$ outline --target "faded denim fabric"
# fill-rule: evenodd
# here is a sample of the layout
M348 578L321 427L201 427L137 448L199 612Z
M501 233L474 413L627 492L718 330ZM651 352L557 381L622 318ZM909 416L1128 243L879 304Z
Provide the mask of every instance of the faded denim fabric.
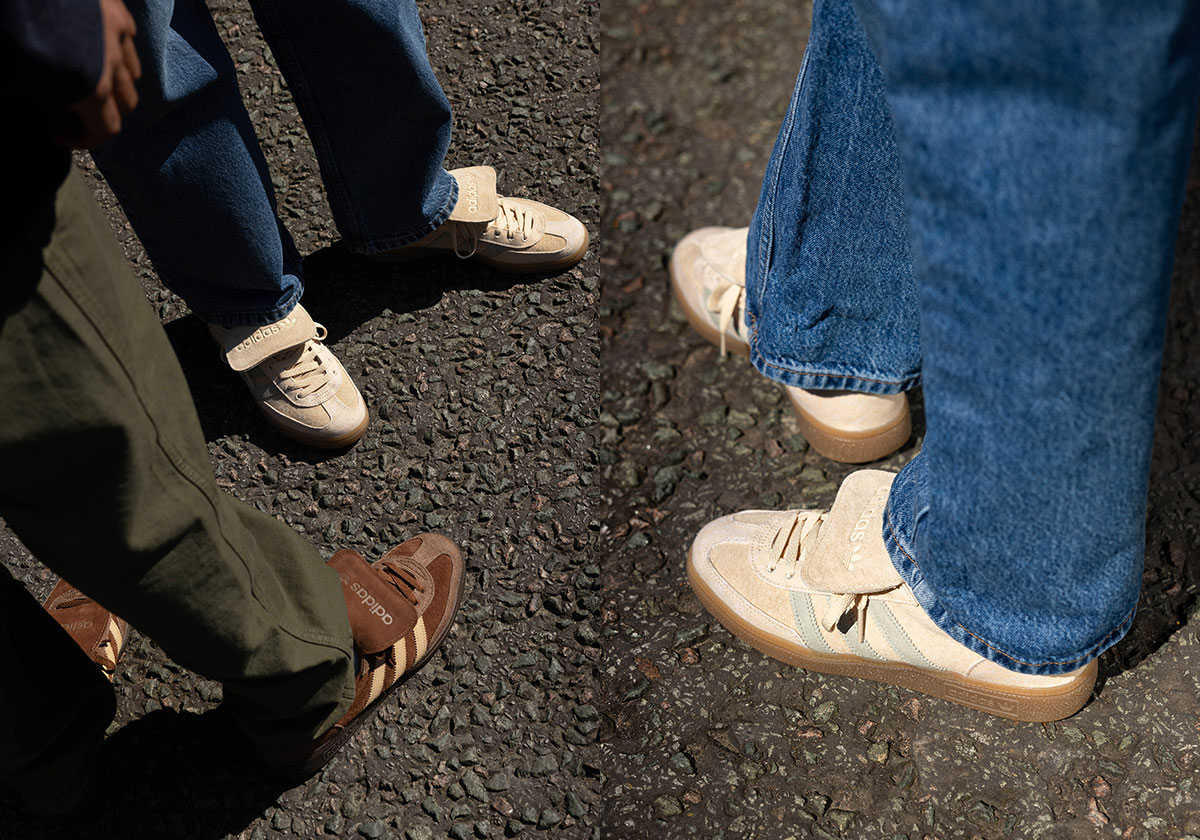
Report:
M892 490L883 533L893 560L930 616L955 639L1001 665L1026 673L1055 674L1078 668L1118 641L1130 627L1141 583L1148 473L1172 259L1196 112L1199 18L1191 2L942 2L817 0L809 49L770 164L750 236L747 270L751 359L766 376L801 387L887 393L923 384L927 429L922 453L903 469Z
M303 290L301 261L290 236L276 216L275 196L263 154L240 96L234 67L203 0L134 0L128 4L138 24L137 44L145 72L138 86L141 100L117 137L94 152L94 158L115 191L161 277L202 319L227 326L271 323L292 311ZM429 63L415 0L252 1L255 16L291 91L314 146L336 226L350 249L366 255L412 243L438 227L448 216L458 195L455 181L442 167L451 132L451 109Z

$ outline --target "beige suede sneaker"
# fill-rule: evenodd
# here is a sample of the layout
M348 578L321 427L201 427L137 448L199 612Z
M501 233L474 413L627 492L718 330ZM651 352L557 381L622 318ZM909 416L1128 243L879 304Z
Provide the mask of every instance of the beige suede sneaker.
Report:
M669 265L669 273L674 294L690 325L707 340L719 347L722 357L729 350L748 358L750 353L747 326L745 320L745 266L748 228L705 227L691 232L681 239L674 250Z
M881 535L883 513L894 474L865 469L846 477L831 510L747 511L723 517L706 525L694 540L688 556L689 582L701 602L730 632L776 659L810 670L878 681L942 698L1009 719L1027 721L1051 721L1071 716L1088 701L1097 673L1096 661L1060 676L1030 676L1008 670L956 642L929 619L891 563Z
M496 193L496 172L490 165L458 169L451 171L459 186L458 201L448 221L435 231L411 245L375 255L374 259L386 262L402 262L430 255L451 252L462 259L475 259L501 271L512 273L538 273L564 270L578 263L587 254L589 235L584 225L574 217L553 207L532 200L501 196Z
M817 452L831 459L850 464L866 463L886 457L902 447L911 435L912 425L906 394L875 395L848 391L827 391L807 390L792 386L784 386L803 434Z
M750 350L745 314L745 266L748 228L707 227L690 232L677 244L668 267L674 294L691 326L725 355L727 349L749 358ZM911 434L911 418L906 394L877 395L846 391L817 391L785 386L803 434L821 455L844 463L865 463L886 457L901 447Z
M356 442L367 429L369 417L365 402L352 380L336 357L322 342L326 336L325 328L314 322L302 306L298 305L289 315L271 325L224 328L210 323L210 331L220 346L223 359L242 376L264 416L283 433L305 444L320 448L341 448Z

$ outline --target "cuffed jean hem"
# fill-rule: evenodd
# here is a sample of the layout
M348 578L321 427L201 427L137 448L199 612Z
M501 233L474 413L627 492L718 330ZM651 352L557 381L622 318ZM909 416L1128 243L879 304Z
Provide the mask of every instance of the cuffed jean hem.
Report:
M370 256L406 246L418 241L433 232L446 223L454 209L458 199L458 184L454 177L447 171L443 169L436 188L432 191L432 195L440 195L444 193L446 197L439 202L441 208L430 220L415 230L387 237L378 237L359 242L348 239L343 240L350 251L361 256Z
M195 316L206 323L211 323L226 328L231 328L241 326L263 326L272 324L288 316L298 304L303 293L303 285L301 280L293 293L286 298L284 303L273 309L263 312L208 312L192 307L192 311Z
M1051 660L1031 662L1028 656L1022 658L1006 652L959 622L938 600L915 557L911 542L893 520L890 498L884 515L883 538L894 567L911 589L916 600L931 620L954 640L983 657L1009 670L1020 673L1035 675L1058 675L1074 671L1084 666L1121 640L1132 625L1135 609L1131 609L1117 627L1106 633L1100 640L1074 655L1058 656Z
M807 390L837 390L882 395L895 394L910 390L920 384L920 371L899 374L891 371L875 371L824 362L808 363L764 352L752 317L749 330L750 357L752 365L764 376L783 385L798 387Z

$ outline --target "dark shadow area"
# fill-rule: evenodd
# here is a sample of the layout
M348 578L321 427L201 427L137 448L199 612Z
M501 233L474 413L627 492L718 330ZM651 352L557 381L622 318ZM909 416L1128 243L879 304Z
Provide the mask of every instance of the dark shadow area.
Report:
M74 819L52 822L37 820L22 813L16 797L6 788L0 796L0 808L6 814L0 834L6 840L72 837L81 840L137 840L144 838L183 840L213 840L241 832L264 812L290 785L270 779L255 760L249 746L230 718L219 709L203 714L180 713L163 709L127 724L106 741L101 770L91 799Z
M365 322L385 312L401 315L426 310L437 305L446 294L466 290L502 292L519 285L536 285L554 274L504 274L470 260L461 260L452 255L401 264L378 263L351 253L339 243L310 254L304 261L305 291L302 302L314 319L328 329L327 344L334 345L356 331ZM165 329L187 378L207 442L227 435L241 435L266 450L283 453L294 462L316 463L337 455L341 450L321 450L301 445L275 430L257 411L238 376L224 365L205 325L194 317L183 317L166 324Z

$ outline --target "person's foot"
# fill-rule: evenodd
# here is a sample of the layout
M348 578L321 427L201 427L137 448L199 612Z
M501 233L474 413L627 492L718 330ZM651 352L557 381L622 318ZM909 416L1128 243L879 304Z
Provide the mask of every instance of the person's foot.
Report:
M83 806L96 796L96 782L102 767L101 754L105 731L116 712L114 692L100 678L112 683L116 668L129 636L129 625L65 580L61 578L41 606L99 669L99 676L86 680L70 679L72 696L80 703L78 715L67 721L60 721L61 727L49 748L20 769L13 781L27 810L35 816L56 821L65 821L83 810ZM74 671L64 663L59 663L65 673Z
M351 378L329 348L321 344L326 335L325 328L314 322L302 306L298 305L289 315L270 325L225 328L209 323L211 333L221 347L222 357L245 381L258 407L268 421L289 437L308 445L321 448L342 448L356 442L366 430L369 420L366 404Z
M840 462L854 464L866 463L886 457L901 448L911 435L912 425L906 394L875 395L849 391L807 390L792 386L784 386L795 413L799 429L816 451L826 457Z
M350 549L339 551L327 562L340 575L356 654L355 700L343 717L316 740L276 756L265 756L269 765L288 778L307 778L322 768L337 752L378 705L431 657L448 635L461 601L464 585L464 562L456 546L444 536L428 533L406 541L372 564Z
M729 350L749 358L750 348L745 315L745 268L748 228L707 227L690 232L677 244L668 266L673 292L690 325L724 354ZM905 393L886 395L867 394L850 391L817 391L785 386L803 433L819 454L845 463L863 463L883 458L900 448L911 434L911 418Z
M451 170L459 186L458 201L448 221L421 240L404 247L374 255L374 259L386 262L401 262L436 254L452 253L463 259L476 259L504 273L539 273L565 270L579 262L588 251L589 237L585 226L571 215L536 201L498 195L496 191L496 172L490 165Z
M894 474L866 469L847 476L830 511L747 511L720 518L706 525L695 538L688 555L688 580L702 604L732 633L772 657L808 670L875 680L939 697L1012 720L1051 721L1071 716L1088 701L1097 673L1096 661L1060 676L1033 676L1010 671L960 645L931 621L893 566L882 538L883 513Z
M748 331L745 319L745 266L748 228L705 227L688 233L675 247L668 268L674 294L687 320L702 337L719 347L722 357L729 350L748 358L750 354Z
M104 608L65 580L61 579L43 603L44 608L99 668L108 681L112 682L117 665L129 635L129 624Z

